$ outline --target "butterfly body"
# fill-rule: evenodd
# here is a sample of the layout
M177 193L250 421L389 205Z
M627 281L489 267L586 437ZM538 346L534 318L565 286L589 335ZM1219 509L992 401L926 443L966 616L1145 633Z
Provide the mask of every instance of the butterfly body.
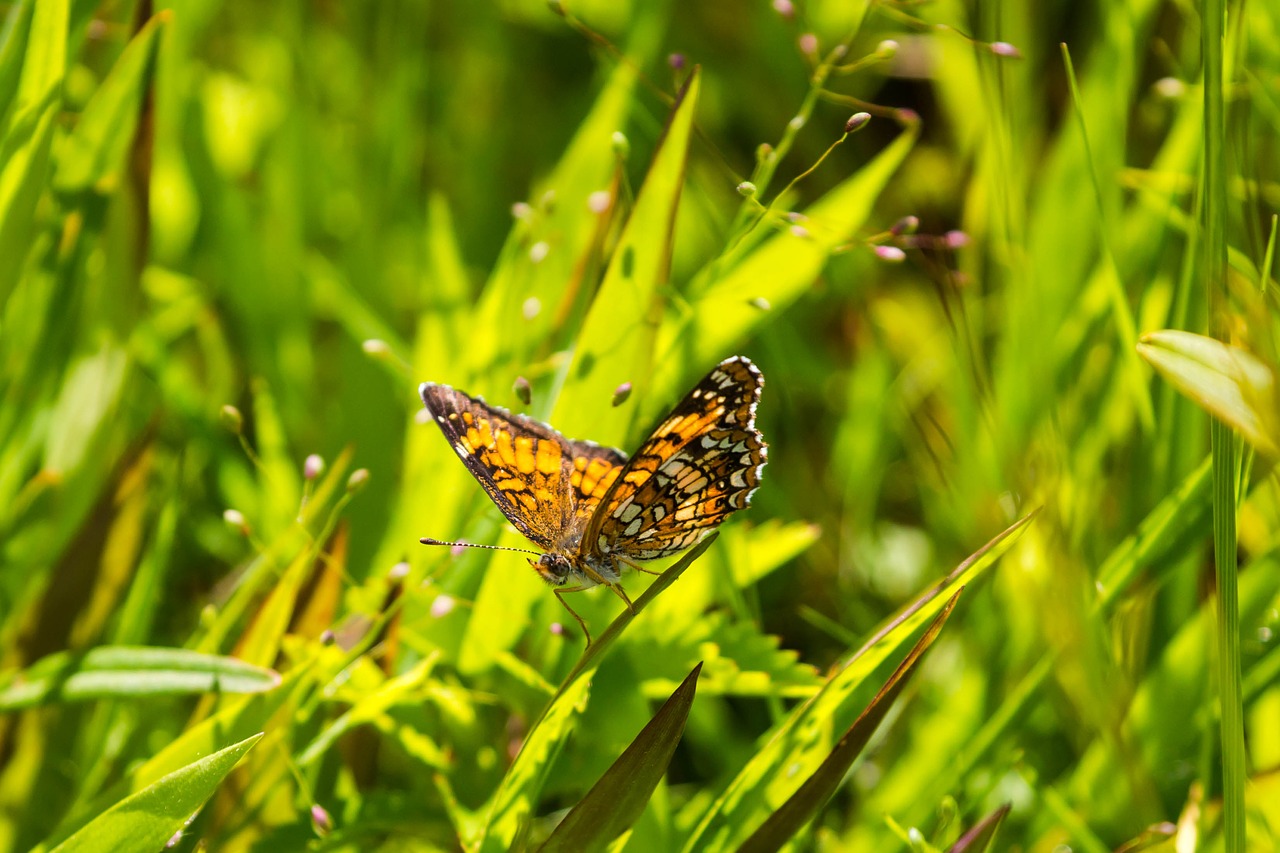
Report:
M566 438L548 425L523 415L516 415L444 385L425 383L419 389L425 406L468 469L511 523L544 552L532 566L559 593L606 584L627 600L618 585L623 569L685 550L734 511L745 508L758 485L768 450L753 421L764 377L748 359L735 356L719 364L688 393L630 458L616 449Z

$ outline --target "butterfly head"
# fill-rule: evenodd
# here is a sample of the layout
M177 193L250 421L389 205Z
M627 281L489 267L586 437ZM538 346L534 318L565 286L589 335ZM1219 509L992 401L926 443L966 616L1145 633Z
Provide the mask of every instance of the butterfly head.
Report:
M544 553L536 560L529 560L530 564L547 583L554 586L562 586L566 584L572 572L572 566L568 558L560 554L552 553Z

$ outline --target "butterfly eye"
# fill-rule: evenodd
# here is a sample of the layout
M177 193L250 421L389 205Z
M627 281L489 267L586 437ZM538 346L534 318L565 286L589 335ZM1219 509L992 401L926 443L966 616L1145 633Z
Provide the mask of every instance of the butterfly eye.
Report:
M547 553L542 555L538 560L529 561L541 577L548 583L556 586L560 586L566 583L571 570L570 564L567 558L558 554Z

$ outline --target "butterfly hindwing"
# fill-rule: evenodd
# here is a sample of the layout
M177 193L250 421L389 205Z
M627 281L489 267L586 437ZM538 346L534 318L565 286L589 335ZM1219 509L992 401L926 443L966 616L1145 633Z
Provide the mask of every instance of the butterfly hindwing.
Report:
M549 549L561 541L572 517L568 470L573 452L570 442L546 425L522 415L514 415L447 386L424 382L418 390L428 411L468 469L508 520L527 538L543 549Z
M570 483L576 506L575 515L582 519L589 518L626 464L628 456L616 449L602 446L588 441L568 440L569 456L565 463L569 466Z
M581 545L584 550L608 551L623 557L646 560L674 554L693 545L706 530L719 524L730 513L745 508L759 483L768 450L753 421L764 377L747 358L733 357L719 364L678 404L617 475L617 483L592 516Z

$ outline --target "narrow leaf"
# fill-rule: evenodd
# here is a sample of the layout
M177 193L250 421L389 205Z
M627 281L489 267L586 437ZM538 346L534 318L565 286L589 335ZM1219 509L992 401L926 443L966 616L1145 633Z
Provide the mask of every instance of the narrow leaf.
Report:
M888 657L896 652L929 619L938 613L947 601L942 594L976 580L1012 544L1035 516L1032 512L1002 532L958 566L954 571L888 622L859 649L846 658L813 698L794 709L701 817L698 825L685 843L683 850L728 849L745 839L746 828L772 812L778 803L795 792L794 778L814 772L831 748L827 734L834 724L842 728L852 723L858 688Z
M54 185L61 192L73 192L94 189L106 193L117 187L140 116L142 100L149 84L160 26L173 15L165 10L147 22L124 50L108 76L85 107L74 129L58 151Z
M519 831L527 821L555 757L587 702L591 678L604 654L636 616L705 552L718 534L711 534L654 581L644 593L634 601L634 611L624 610L584 653L530 731L519 753L501 782L491 802L487 825L478 847L479 851L511 849Z
M46 703L173 694L218 692L225 693L255 693L269 690L279 685L281 677L272 670L252 665L234 658L206 654L180 649L122 646L98 647L82 654L58 653L44 658L28 668L0 679L0 711L10 711Z
M948 853L984 853L989 849L997 831L1010 809L1007 803L977 823L965 833L948 849Z
M681 738L694 697L701 666L699 662L629 746L585 796L566 816L540 849L544 851L602 851L615 839L628 830L640 816L665 772Z
M778 849L802 828L834 793L907 683L923 655L936 639L951 613L960 594L959 589L949 600L896 670L818 768L780 808L773 812L739 849L739 853L761 853Z
M699 93L699 75L695 69L681 89L660 144L597 295L593 301L576 344L568 381L558 399L553 420L570 435L593 435L606 442L622 442L628 429L637 427L635 405L603 406L620 384L631 382L636 399L645 398L654 353L655 329L663 314L663 290L668 283L675 236L675 223Z
M111 807L55 848L55 853L110 850L125 853L132 851L147 853L162 849L211 795L242 757L263 736L259 733L173 772Z

